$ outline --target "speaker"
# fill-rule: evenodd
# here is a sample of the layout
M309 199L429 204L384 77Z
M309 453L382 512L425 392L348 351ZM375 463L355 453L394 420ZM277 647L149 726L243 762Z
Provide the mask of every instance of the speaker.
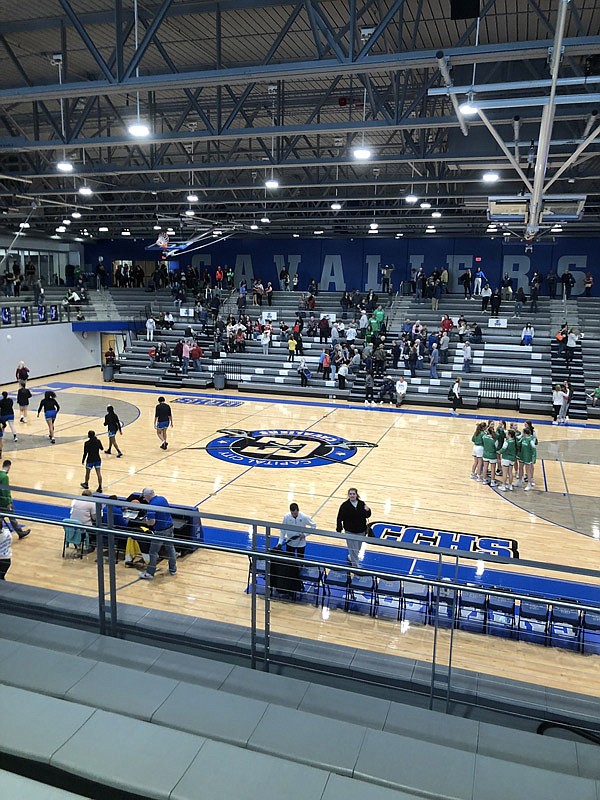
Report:
M450 0L451 10L451 20L468 19L473 19L479 17L480 13L480 0Z

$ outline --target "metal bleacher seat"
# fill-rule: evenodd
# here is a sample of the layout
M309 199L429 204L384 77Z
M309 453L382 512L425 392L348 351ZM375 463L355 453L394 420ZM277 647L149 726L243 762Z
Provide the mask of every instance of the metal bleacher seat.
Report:
M514 598L510 596L491 595L488 600L486 618L486 633L505 638L514 638L516 630L516 603Z
M477 633L486 633L487 611L487 595L483 592L467 591L463 590L460 594L457 618L457 627L462 630Z
M583 654L593 654L600 655L600 613L585 611L582 616L581 637L581 646Z
M427 625L430 615L430 587L426 584L404 581L402 588L402 619L411 622Z
M550 616L549 631L549 642L551 646L558 647L579 652L581 648L581 612L576 609L566 608L559 606L553 606Z
M402 608L402 582L398 579L384 579L382 578L377 580L375 594L375 603L374 612L375 616L385 618L391 618L397 621L400 619Z
M517 633L519 640L539 644L548 645L549 618L549 608L548 604L538 601L523 600L520 604L518 619Z

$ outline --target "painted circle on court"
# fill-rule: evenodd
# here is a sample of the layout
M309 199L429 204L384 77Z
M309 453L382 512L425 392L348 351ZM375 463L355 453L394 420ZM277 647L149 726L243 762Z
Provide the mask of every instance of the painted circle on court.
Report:
M221 431L221 435L208 444L206 450L213 457L238 465L268 468L298 468L322 466L344 462L356 454L357 450L352 443L334 435L311 431L295 430L279 430L270 429L249 431Z

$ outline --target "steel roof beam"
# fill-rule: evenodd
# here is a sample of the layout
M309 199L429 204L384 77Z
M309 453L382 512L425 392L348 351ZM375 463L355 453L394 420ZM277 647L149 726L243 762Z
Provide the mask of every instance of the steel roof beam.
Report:
M169 91L200 86L246 85L250 81L275 82L282 79L320 78L325 74L329 76L384 72L393 73L400 70L430 67L438 50L425 50L414 52L401 52L370 56L368 60L359 65L349 62L344 63L334 59L275 64L245 65L224 69L203 70L170 74L162 74L133 77L118 83L108 80L74 82L33 87L17 87L0 90L0 105L51 99L78 98L101 94L109 95L149 91ZM494 62L500 59L507 61L521 60L525 58L547 58L548 43L544 40L446 48L445 52L455 65ZM564 46L571 55L588 55L600 52L600 36L564 39Z
M115 78L90 36L86 28L77 15L70 4L69 0L59 0L60 5L82 40L107 80L109 82L113 82Z

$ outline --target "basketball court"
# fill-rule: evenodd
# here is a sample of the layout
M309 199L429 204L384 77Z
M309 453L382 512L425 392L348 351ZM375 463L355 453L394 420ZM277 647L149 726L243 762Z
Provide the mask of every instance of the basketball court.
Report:
M558 567L551 573L520 566L521 561L541 561L566 567L597 570L600 563L600 425L553 427L548 420L534 421L539 441L535 489L504 494L470 480L471 438L476 422L488 416L463 413L458 419L441 410L353 406L332 401L307 401L237 395L228 391L202 394L102 384L97 368L30 382L33 395L28 425L19 424L19 443L5 432L4 456L12 459L11 485L74 494L81 492L83 443L89 429L104 433L102 423L107 405L112 404L124 425L119 442L124 458L103 457L103 492L124 497L149 485L173 503L199 507L201 513L279 522L293 500L321 529L335 531L337 509L353 485L372 508L376 534L398 540L454 547L480 553L484 571L486 555L497 553L512 559L494 570L490 584L523 587L538 577L552 595L566 598L578 582L578 597L598 601L598 581L589 576L567 575ZM138 581L135 571L117 564L118 597L122 602L244 625L248 625L250 602L247 592L248 557L203 550L183 558L176 579L161 571L153 582ZM566 689L585 684L587 694L600 696L598 657L532 644L456 631L452 664L463 669ZM311 639L430 660L433 629L307 605L282 602L272 604L272 633L293 633ZM62 559L62 528L34 523L29 539L14 544L9 580L92 596L96 594L96 565L94 555L78 560ZM169 450L162 451L153 428L154 407L160 392L171 403L175 427L169 431ZM61 407L56 424L56 445L50 444L44 419L34 416L43 390L54 389ZM345 563L344 541L309 536L309 546L326 545L335 562ZM228 542L248 547L248 524L226 524ZM443 661L449 642L449 632L440 630L437 656ZM15 491L18 507L26 498ZM413 565L428 557L411 558ZM42 497L40 503L58 503Z

